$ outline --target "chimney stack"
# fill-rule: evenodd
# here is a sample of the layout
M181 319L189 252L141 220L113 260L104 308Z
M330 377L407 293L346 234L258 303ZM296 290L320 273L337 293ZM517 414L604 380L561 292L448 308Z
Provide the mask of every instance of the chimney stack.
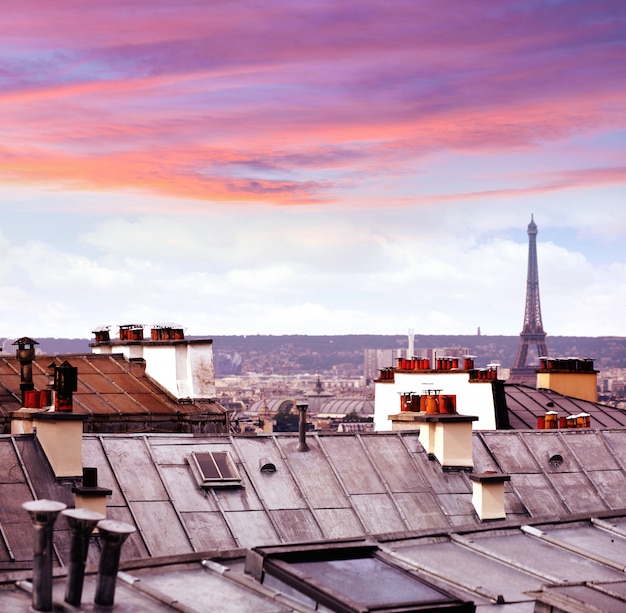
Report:
M493 472L487 472L468 475L473 483L473 492L472 503L481 521L485 520L504 519L506 516L504 504L504 483L510 480L510 476L502 473Z
M33 425L36 430L36 438L44 452L56 478L79 477L82 473L82 443L83 423L88 416L69 412L42 412L32 414Z
M573 357L563 358L556 358L540 357L540 369L536 370L537 376L536 385L538 389L548 389L570 397L594 402L598 402L597 385L597 375L598 371L594 369L594 361L591 357L582 359Z
M117 573L118 573L121 548L123 544L130 535L136 531L135 527L127 523L110 520L101 520L97 525L102 541L102 548L97 579L95 597L94 601L96 605L109 607L113 606Z
M22 506L30 515L34 530L34 538L33 542L34 550L32 586L33 584L32 599L32 608L37 611L52 611L53 607L52 594L52 575L53 527L59 513L66 508L66 505L60 502L45 499L24 502Z
M302 452L308 451L309 448L306 442L306 414L308 406L308 403L302 402L298 402L296 406L299 412L299 441L297 447L297 451Z
M35 358L35 346L39 342L27 337L22 337L13 343L14 346L17 345L16 356L20 364L20 389L22 393L22 406L26 406L25 402L26 392L34 390L34 386L32 376L32 364Z
M55 392L55 398L54 403L55 411L66 411L71 412L73 409L73 393L77 391L78 378L77 373L78 369L72 366L68 361L64 361L60 366L53 365L54 370L53 373L54 381L53 388Z
M72 532L72 537L70 551L70 559L68 579L66 586L65 597L66 602L76 607L80 607L84 580L85 569L90 537L97 523L106 517L100 513L83 508L81 509L66 509L62 513L66 518Z
M72 491L75 495L75 508L89 510L106 516L106 497L112 495L112 490L98 486L98 476L96 467L83 467L82 471L82 485L72 487Z

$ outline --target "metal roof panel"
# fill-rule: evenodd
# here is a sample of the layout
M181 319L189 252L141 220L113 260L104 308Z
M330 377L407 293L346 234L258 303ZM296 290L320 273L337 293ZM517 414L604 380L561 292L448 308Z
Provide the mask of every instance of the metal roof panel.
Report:
M551 516L564 514L567 510L559 498L558 494L550 484L546 476L542 474L534 474L518 474L513 477L511 483L520 496L524 505L532 516Z
M431 543L429 539L424 542L416 539L398 543L392 543L393 552L403 560L408 560L413 565L430 573L439 578L444 578L475 593L481 593L496 600L499 595L507 602L529 602L534 604L534 600L523 592L537 588L537 578L520 569L507 566L483 554L447 540L440 540Z
M437 500L430 492L422 492L418 493L399 493L395 494L395 498L401 509L411 530L430 529L436 529L448 526L448 521Z
M114 470L121 488L128 500L133 501L144 501L167 500L168 497L159 475L149 453L148 448L143 438L126 438L107 437L102 439L103 445L110 463Z
M365 528L352 508L329 508L327 509L316 509L315 514L318 519L322 530L326 539L336 539L362 536L365 532Z
M137 520L138 528L141 532L148 548L152 556L163 556L191 552L192 548L188 536L185 532L177 514L169 501L133 501L131 505L133 514Z
M579 550L583 550L587 553L598 558L608 560L626 569L626 537L599 528L588 522L578 522L573 523L539 526L551 539L555 539L566 547L573 547Z
M290 509L288 510L278 510L270 511L272 519L278 530L288 542L298 542L319 540L323 537L322 532L317 522L311 512L307 509Z
M611 471L603 470L597 471L588 471L587 475L600 495L612 509L617 509L626 508L626 476L622 471L614 470Z
M236 547L236 543L223 515L218 512L204 512L196 511L181 513L181 518L191 537L194 550L199 551L204 551L216 549L227 549Z
M470 548L490 556L542 578L544 582L554 581L559 582L623 580L623 573L592 560L563 549L538 538L524 534L516 530L493 533L473 533L470 538L458 537L459 542Z
M241 438L235 440L235 447L245 466L246 473L252 482L257 493L267 507L272 510L283 509L297 509L305 506L302 496L294 480L289 472L273 439L268 437L260 438ZM273 463L276 467L276 472L264 472L260 469L265 460ZM315 459L312 452L310 462Z
M416 468L411 458L399 437L367 437L361 439L373 463L376 467L382 479L384 479L392 492L404 492L427 491L428 487L424 479Z
M140 558L147 558L150 554L146 546L142 533L138 531L130 534L121 550L121 560L128 560ZM135 521L128 507L118 506L107 507L107 519L112 519L116 521L123 522L131 525L135 525Z
M200 488L193 474L188 466L176 466L166 465L159 468L166 485L168 491L176 507L179 512L199 512L216 511L218 510L216 502L210 492Z
M167 594L167 601L179 603L187 611L217 611L221 613L240 613L244 611L259 613L287 613L292 609L281 604L250 589L217 573L197 567L193 569L179 571L165 568L142 573L132 572L133 576L137 575L140 579L141 583L148 586L159 593Z
M314 508L326 508L345 507L349 506L349 501L329 463L326 459L320 447L319 438L310 435L307 439L309 448L309 452L299 452L295 449L296 443L294 437L276 437L276 442L282 453L286 458L286 462L294 477L302 494L307 498L309 504Z
M272 524L268 515L264 511L247 510L245 511L233 511L225 513L226 520L232 528L233 532L237 537L237 545L240 547L251 547L258 546L262 544L274 544L282 542Z
M321 446L328 455L329 459L349 494L367 494L384 493L385 489L369 461L365 452L356 437L322 437L320 441Z
M107 499L107 506L124 506L126 503L104 449L100 438L95 436L89 437L83 436L83 467L96 467L98 471L98 486L110 489L113 493Z
M617 470L619 466L616 460L607 447L601 434L595 430L575 430L567 432L562 438L563 443L572 451L580 465L586 470Z
M402 518L394 503L387 495L381 494L362 494L351 496L351 502L361 520L365 525L368 531L373 534L379 534L406 530L410 527Z
M537 463L528 449L520 438L518 432L509 432L505 433L498 431L488 432L484 431L481 434L485 442L491 451L495 456L502 471L512 474L517 473L527 473L537 471Z
M551 481L560 494L571 513L595 513L607 510L608 506L604 504L600 496L584 473L573 473L555 473L551 475Z

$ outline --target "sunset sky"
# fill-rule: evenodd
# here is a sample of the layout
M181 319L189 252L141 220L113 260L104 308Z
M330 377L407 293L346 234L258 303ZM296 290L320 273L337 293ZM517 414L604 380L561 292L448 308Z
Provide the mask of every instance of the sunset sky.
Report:
M520 334L523 322L528 247L527 226L533 214L539 229L538 250L543 327L549 335L626 336L626 3L622 0L453 1L449 0L272 1L146 0L22 0L2 6L0 39L0 337L89 337L96 327L107 324L175 322L192 335L251 334L405 334L476 334Z

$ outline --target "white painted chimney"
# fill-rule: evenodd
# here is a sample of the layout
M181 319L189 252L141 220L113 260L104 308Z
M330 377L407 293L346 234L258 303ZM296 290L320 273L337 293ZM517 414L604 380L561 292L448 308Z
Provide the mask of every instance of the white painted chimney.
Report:
M143 337L143 328L138 325L130 325L120 326L120 338L115 340L103 340L98 336L90 345L94 353L107 354L118 352L123 354L131 363L132 372L137 373L140 367L145 366L145 374L153 379L177 399L214 399L216 395L213 349L211 339L185 339L183 327L177 324L160 324L152 327L149 339Z
M504 504L504 483L510 480L510 476L502 473L492 472L485 472L468 475L473 483L473 492L472 503L481 521L499 519L504 519L506 516Z
M82 445L83 423L86 419L86 415L58 411L50 412L34 413L32 416L36 439L38 440L47 458L56 478L78 477L82 476Z

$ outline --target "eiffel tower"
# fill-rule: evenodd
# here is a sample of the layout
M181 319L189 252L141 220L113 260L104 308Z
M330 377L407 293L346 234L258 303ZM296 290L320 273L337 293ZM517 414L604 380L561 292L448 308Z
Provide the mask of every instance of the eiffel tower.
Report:
M538 271L536 247L536 238L538 231L532 215L527 231L529 239L527 287L523 330L520 335L520 342L516 358L508 382L517 383L528 383L534 386L536 382L535 368L528 366L528 350L530 345L536 345L538 357L547 357L548 353L545 340L546 334L543 329L540 304Z

